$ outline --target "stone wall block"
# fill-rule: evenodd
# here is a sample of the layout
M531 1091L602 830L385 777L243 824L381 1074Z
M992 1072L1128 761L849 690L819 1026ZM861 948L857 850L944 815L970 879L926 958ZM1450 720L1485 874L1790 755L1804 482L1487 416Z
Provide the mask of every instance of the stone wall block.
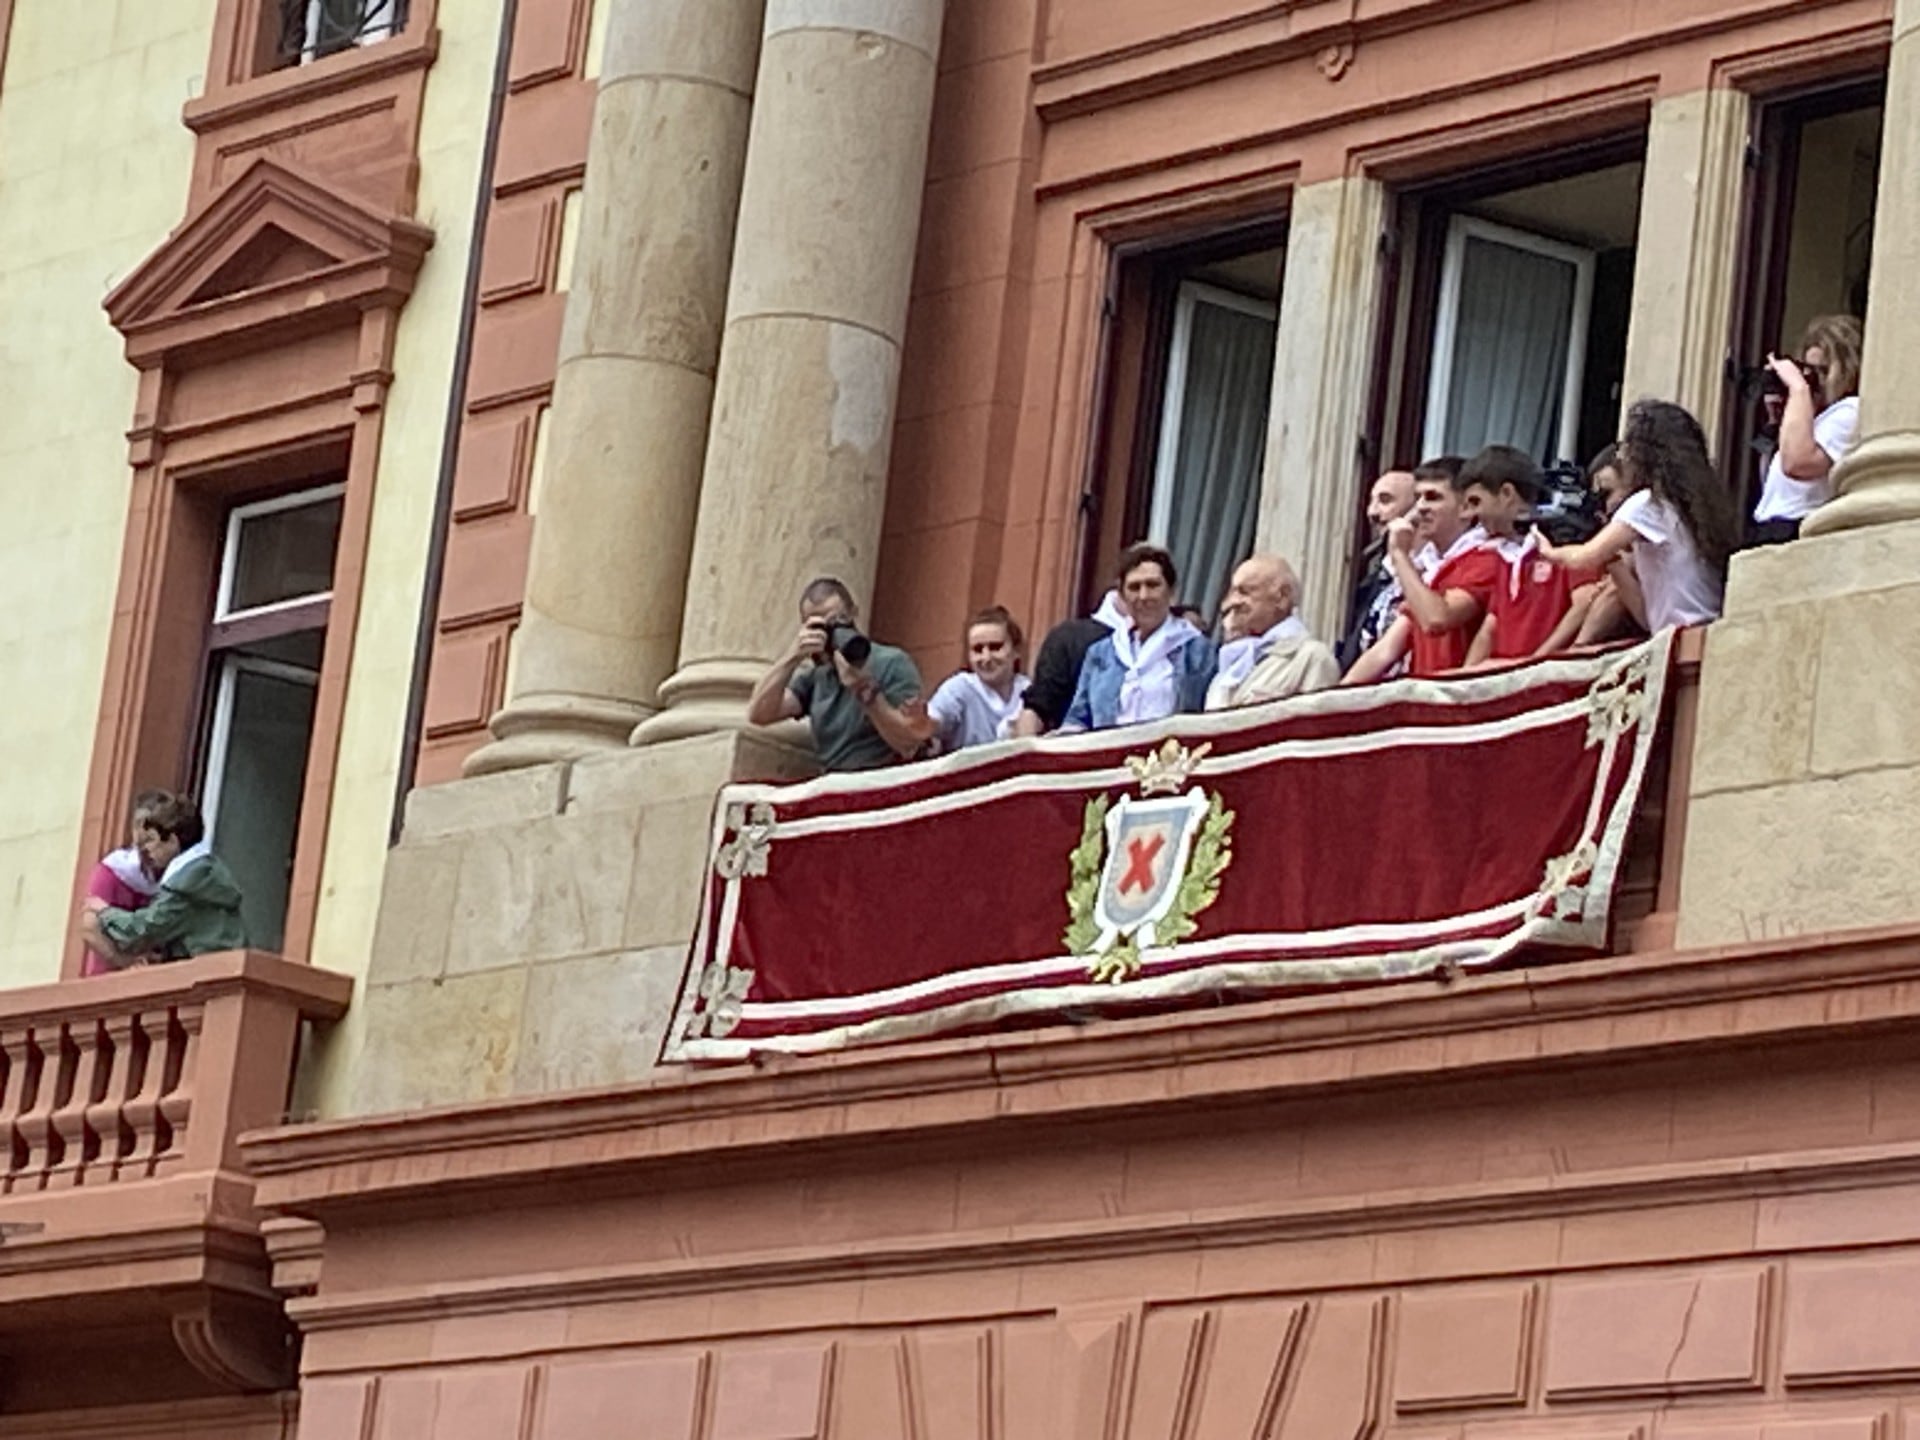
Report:
M1834 775L1876 767L1920 765L1920 662L1920 582L1898 589L1877 591L1829 601L1821 607L1824 624L1819 646L1819 684L1812 717L1812 768L1817 774Z
M626 893L637 841L639 816L615 813L579 818L564 818L475 834L467 843L448 940L447 969L450 974L607 952L621 948L621 899Z
M1816 681L1824 662L1820 652L1821 616L1814 606L1765 611L1719 623L1708 632L1701 687L1692 786L1695 795L1803 779L1809 772Z
M404 844L389 851L368 974L373 983L389 983L438 977L444 972L459 880L467 848L457 840L425 844Z
M1692 798L1682 888L1678 943L1685 947L1824 933L1866 926L1905 924L1920 920L1920 896L1912 877L1915 815L1920 815L1920 768L1855 772L1847 776Z
M683 955L698 922L700 898L704 890L711 833L712 800L696 798L651 807L642 819L631 882L625 897L624 944L639 946L679 945Z
M427 1106L502 1097L512 1094L529 973L524 967L371 987L360 1002L366 1008L367 1037L358 1072L355 1113L393 1113Z
M669 946L541 964L529 971L515 1075L517 1093L551 1093L604 1086L639 1079L652 1069L676 999L685 961L684 946Z
M565 764L550 764L412 790L407 796L404 833L407 843L464 835L475 830L546 818L559 813L567 777Z
M1736 554L1730 567L1725 611L1731 615L1910 585L1920 573L1915 557L1920 555L1920 520L1827 535L1805 537L1789 545L1763 547Z

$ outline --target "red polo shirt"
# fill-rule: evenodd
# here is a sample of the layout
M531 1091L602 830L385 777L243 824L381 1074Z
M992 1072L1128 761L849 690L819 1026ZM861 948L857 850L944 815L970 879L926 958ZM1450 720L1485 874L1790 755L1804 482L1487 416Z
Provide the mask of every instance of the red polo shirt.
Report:
M1529 552L1516 563L1503 565L1504 574L1492 594L1488 609L1495 620L1492 659L1519 659L1533 656L1548 639L1571 608L1573 591L1596 581L1594 574L1555 566Z
M1416 678L1428 678L1463 666L1481 618L1487 611L1495 591L1505 585L1507 565L1495 547L1488 545L1464 552L1443 564L1428 584L1437 595L1459 590L1469 593L1477 603L1474 612L1458 626L1437 634L1429 634L1414 619L1409 673Z

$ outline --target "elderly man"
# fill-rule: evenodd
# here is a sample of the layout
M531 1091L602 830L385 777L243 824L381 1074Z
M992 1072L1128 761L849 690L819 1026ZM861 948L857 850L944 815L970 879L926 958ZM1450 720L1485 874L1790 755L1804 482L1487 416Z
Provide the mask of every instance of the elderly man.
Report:
M1222 616L1231 639L1221 650L1217 672L1208 690L1205 705L1211 711L1256 704L1333 687L1340 679L1340 668L1330 648L1312 637L1295 613L1300 582L1288 561L1276 555L1260 554L1247 559L1234 570Z

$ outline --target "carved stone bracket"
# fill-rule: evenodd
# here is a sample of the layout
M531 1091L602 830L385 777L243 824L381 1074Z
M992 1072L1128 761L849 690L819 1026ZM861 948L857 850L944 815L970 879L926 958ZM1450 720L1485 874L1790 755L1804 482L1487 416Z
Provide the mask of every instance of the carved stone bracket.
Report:
M297 1380L297 1338L276 1301L263 1298L214 1292L171 1316L175 1343L195 1370L224 1389L246 1392L283 1390Z

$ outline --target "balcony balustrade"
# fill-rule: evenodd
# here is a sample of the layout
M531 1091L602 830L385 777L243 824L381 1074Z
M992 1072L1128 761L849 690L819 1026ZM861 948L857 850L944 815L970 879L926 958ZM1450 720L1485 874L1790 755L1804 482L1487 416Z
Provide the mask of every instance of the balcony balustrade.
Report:
M0 1409L34 1410L72 1401L72 1385L84 1384L91 1403L111 1403L121 1366L101 1364L104 1356L132 1356L162 1366L180 1395L275 1389L293 1380L293 1353L236 1143L240 1134L284 1119L303 1020L335 1020L346 1011L350 980L258 952L235 952L81 981L0 993L0 1357Z

